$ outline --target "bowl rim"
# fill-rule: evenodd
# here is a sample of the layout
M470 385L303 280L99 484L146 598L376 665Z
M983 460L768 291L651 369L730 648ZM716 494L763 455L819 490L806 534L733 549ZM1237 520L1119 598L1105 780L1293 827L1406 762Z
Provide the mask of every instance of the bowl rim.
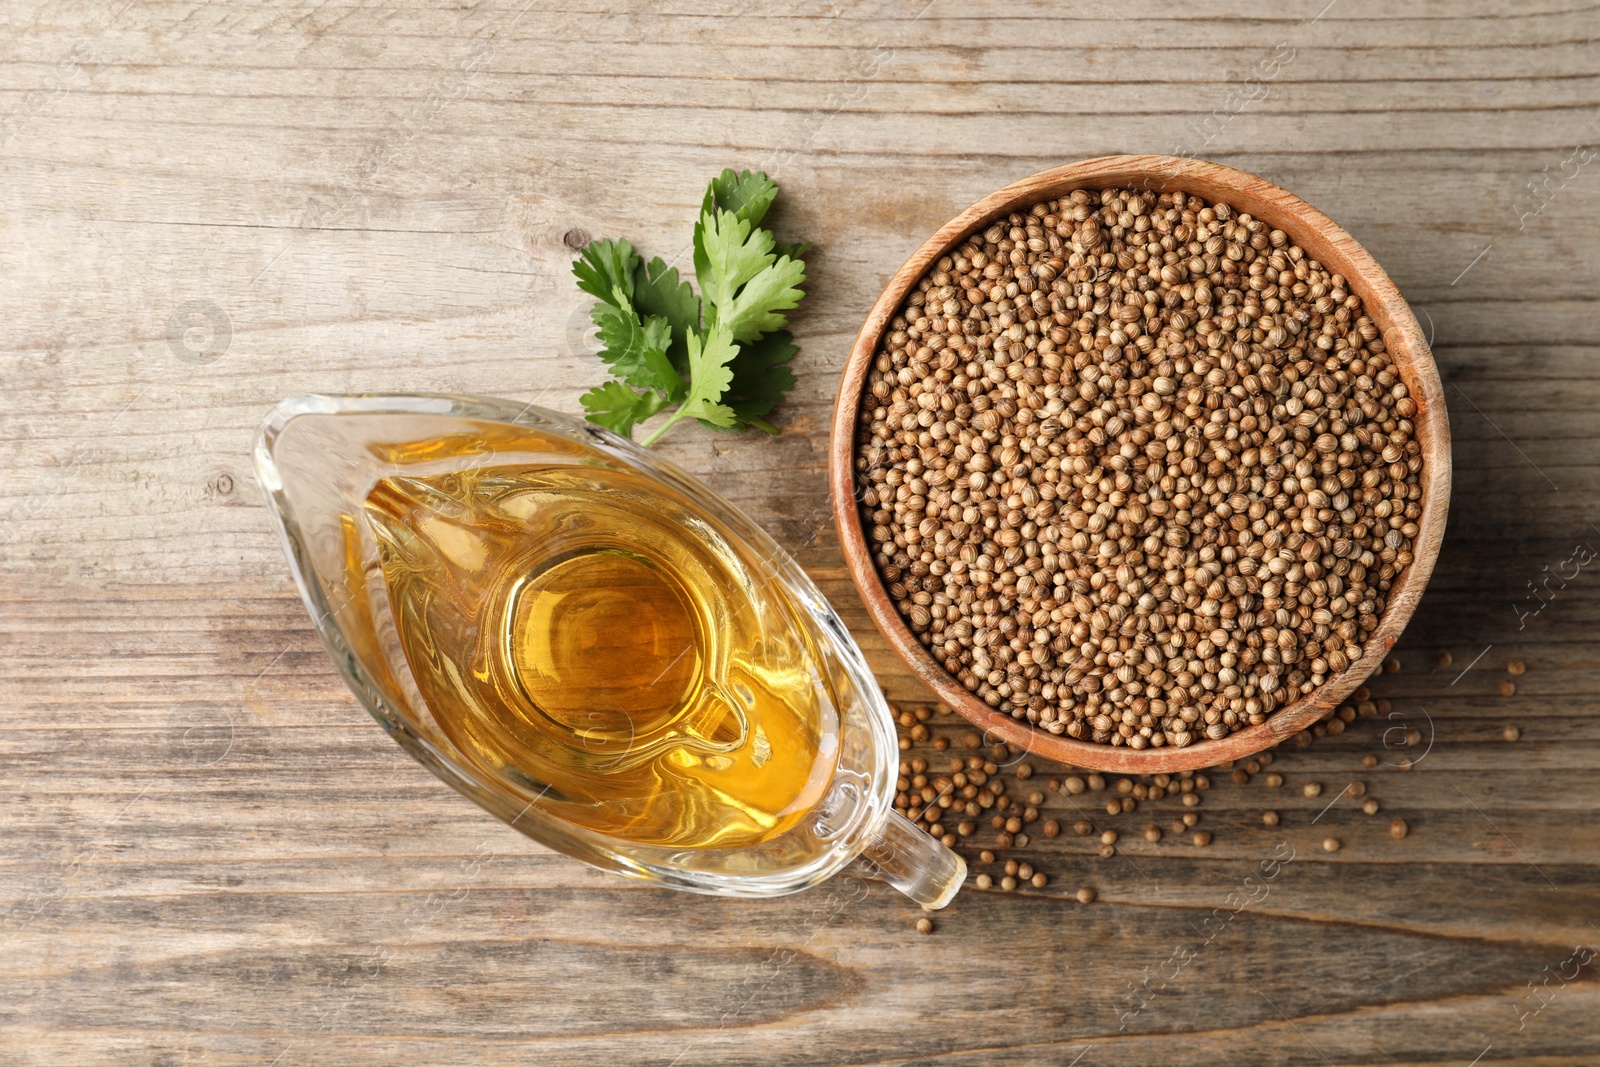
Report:
M1263 751L1304 730L1337 707L1379 669L1411 617L1433 570L1444 533L1452 478L1448 416L1437 368L1420 325L1393 281L1353 237L1311 204L1258 176L1209 161L1162 155L1113 155L1070 163L1033 174L982 198L938 229L898 269L873 305L855 339L841 377L829 434L829 498L848 573L877 629L915 675L957 713L992 736L1028 753L1086 769L1139 774L1165 773L1209 767ZM1109 187L1192 193L1213 204L1219 201L1288 232L1294 242L1327 269L1343 276L1378 329L1418 409L1411 422L1423 456L1421 508L1411 562L1391 587L1385 609L1360 658L1260 723L1215 740L1204 738L1187 746L1134 749L1059 736L987 705L949 673L915 637L894 606L874 562L857 508L854 466L858 417L868 372L885 329L914 286L938 259L973 233L1018 209L1077 190Z

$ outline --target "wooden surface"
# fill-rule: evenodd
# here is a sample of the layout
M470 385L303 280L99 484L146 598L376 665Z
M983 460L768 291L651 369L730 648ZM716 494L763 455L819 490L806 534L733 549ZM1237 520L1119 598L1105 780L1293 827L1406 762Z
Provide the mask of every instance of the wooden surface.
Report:
M1393 282L1365 249L1335 222L1289 192L1258 177L1211 161L1155 154L1110 156L1070 163L1028 176L984 197L947 222L912 254L884 287L853 344L841 380L831 428L829 489L842 556L864 607L886 642L912 673L952 709L998 739L1061 762L1092 769L1147 775L1198 768L1251 755L1302 731L1337 708L1384 660L1409 622L1432 571L1445 528L1451 485L1450 436L1441 383L1419 321ZM1414 424L1423 462L1423 493L1413 562L1401 571L1362 656L1312 692L1281 705L1266 721L1214 741L1203 737L1193 747L1136 749L1094 743L1052 733L988 705L950 673L911 630L889 594L868 542L857 492L856 450L861 407L869 371L881 348L886 327L933 265L992 222L1078 190L1133 187L1158 192L1178 190L1214 203L1218 201L1294 235L1294 243L1330 271L1345 278L1384 339L1395 368L1419 405Z
M802 4L784 15L746 0L683 0L643 5L269 3L9 1L0 6L0 477L0 1064L1215 1064L1592 1064L1600 1053L1600 992L1582 955L1600 945L1600 561L1566 563L1600 551L1599 161L1573 147L1600 140L1600 18L1583 2L1480 0L1176 6L1146 2ZM1047 165L1116 152L1183 150L1263 175L1323 209L1375 254L1433 332L1455 438L1451 524L1434 580L1381 688L1397 714L1281 757L1283 825L1261 829L1266 787L1220 781L1197 810L1217 839L1207 848L1138 837L1149 811L1119 818L1125 838L1108 860L1072 833L1029 848L1052 885L1029 895L967 890L923 938L912 907L883 886L846 879L787 901L738 903L645 889L542 851L447 791L380 734L334 674L295 595L246 462L256 422L282 396L314 390L456 390L518 397L569 411L595 381L566 236L625 234L650 253L681 254L705 178L725 166L766 166L784 186L779 230L815 243L795 391L776 440L673 432L661 451L714 484L793 549L837 602L896 698L920 695L874 633L844 576L827 516L825 442L834 385L854 333L884 282L923 238L977 197ZM1373 819L1330 797L1356 774L1385 806ZM1402 773L1395 724L1427 734ZM1513 698L1495 692L1512 656L1529 663ZM1296 857L1259 881L1281 841ZM1391 812L1412 823L1403 842L1384 831ZM1328 786L1316 802L1293 790L1309 778Z

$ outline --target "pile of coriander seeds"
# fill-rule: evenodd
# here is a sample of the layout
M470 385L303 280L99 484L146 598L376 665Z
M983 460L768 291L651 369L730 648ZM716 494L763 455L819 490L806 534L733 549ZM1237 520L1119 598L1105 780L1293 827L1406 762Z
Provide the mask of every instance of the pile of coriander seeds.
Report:
M1422 453L1411 421L1417 409L1356 294L1282 232L1246 214L1175 191L1078 190L992 224L936 263L889 325L869 372L857 431L855 473L864 531L892 602L933 658L985 703L1055 734L1138 749L1217 739L1256 723L1360 658L1398 574L1410 563L1421 514Z

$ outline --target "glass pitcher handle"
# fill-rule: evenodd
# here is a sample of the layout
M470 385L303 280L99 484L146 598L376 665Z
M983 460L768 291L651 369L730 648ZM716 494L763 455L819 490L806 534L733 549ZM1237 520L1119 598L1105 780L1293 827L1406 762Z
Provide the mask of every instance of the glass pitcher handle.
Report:
M941 909L952 900L965 880L968 867L963 859L899 813L891 811L877 838L866 846L857 861L857 867L862 873L881 879L929 910Z

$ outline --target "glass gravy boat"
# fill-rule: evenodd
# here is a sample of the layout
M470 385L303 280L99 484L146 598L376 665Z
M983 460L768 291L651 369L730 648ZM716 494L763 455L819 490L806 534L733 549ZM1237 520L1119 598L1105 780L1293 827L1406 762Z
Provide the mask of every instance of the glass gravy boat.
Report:
M899 753L892 715L856 644L821 594L787 553L737 510L697 481L631 442L593 425L516 401L451 395L309 395L284 401L266 418L255 444L254 463L305 604L335 665L369 712L406 751L441 780L529 838L597 867L679 889L727 896L772 897L809 888L848 868L882 879L929 909L946 905L966 878L965 862L891 808ZM811 691L828 723L820 755L758 737L756 767L808 758L805 799L770 836L721 847L671 840L636 840L597 819L607 813L565 801L538 758L525 765L494 765L460 744L423 695L427 680L412 671L383 565L394 562L394 545L371 510L375 486L448 520L456 480L507 468L621 479L636 497L661 503L661 513L710 532L729 554L749 597L782 600L791 632L811 650ZM583 748L605 755L608 769L673 753L676 734L616 738L579 730ZM536 547L541 531L531 523L516 534ZM707 677L710 688L729 693L722 677ZM714 654L704 670L723 671Z

